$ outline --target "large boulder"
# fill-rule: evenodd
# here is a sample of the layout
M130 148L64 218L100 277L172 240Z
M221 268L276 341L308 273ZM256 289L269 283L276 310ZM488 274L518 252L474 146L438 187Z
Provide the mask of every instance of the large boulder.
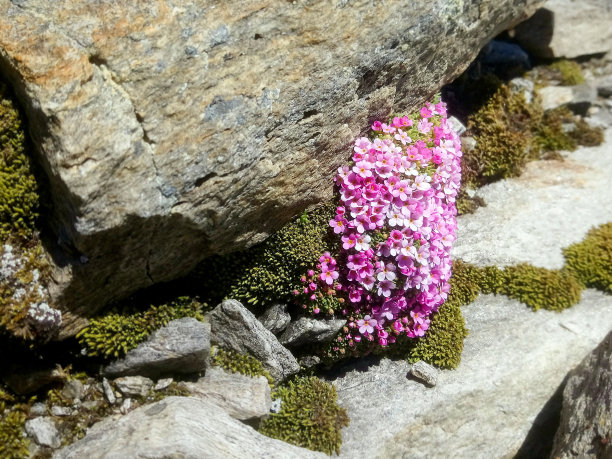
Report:
M612 332L610 332L600 345L581 362L579 366L570 373L563 394L563 406L561 414L560 426L555 437L551 458L607 458L612 457Z
M325 458L325 455L288 444L281 441L263 436L250 427L232 418L221 408L213 403L190 397L169 397L157 403L141 407L120 418L108 418L91 427L84 438L54 454L53 459L78 459L86 457L92 459L148 458L152 459L175 458L261 458Z
M587 55L612 52L612 9L609 1L595 0L548 0L530 19L520 24L514 31L514 37L522 46L536 56L543 58L572 58Z
M540 0L418 1L392 0L378 6L369 2L328 2L314 6L282 0L231 3L176 0L94 2L29 0L0 0L0 71L10 79L24 105L38 157L47 176L54 207L49 221L59 245L53 254L56 265L51 292L64 311L63 337L83 327L84 317L138 289L185 275L200 261L214 253L240 249L263 240L305 207L331 197L333 172L346 160L352 142L373 120L397 111L412 110L461 73L493 36L527 18L544 2Z

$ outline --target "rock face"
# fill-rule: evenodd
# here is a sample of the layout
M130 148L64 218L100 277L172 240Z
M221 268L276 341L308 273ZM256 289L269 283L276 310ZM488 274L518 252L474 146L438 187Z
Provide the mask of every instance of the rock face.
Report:
M247 353L258 359L274 379L279 381L299 372L299 364L290 352L280 344L276 337L259 322L254 315L239 302L235 300L225 300L209 314L211 325L211 341L221 347L241 353Z
M191 397L168 397L162 401L136 409L123 417L107 419L93 426L84 438L54 454L53 459L78 459L83 458L96 459L147 458L151 459L174 458L198 459L203 458L256 458L265 457L273 459L298 458L326 458L324 454L314 452L263 436L250 427L232 418L215 404Z
M164 327L151 334L147 340L134 349L128 352L124 358L114 362L104 368L103 373L107 376L139 375L155 378L161 375L180 373L185 374L203 372L207 366L210 353L210 324L201 322L193 318L182 318L170 322Z
M368 457L445 458L452 457L484 459L516 456L545 405L563 381L565 374L585 356L612 328L612 298L600 292L587 289L580 304L561 313L541 310L534 313L524 305L504 297L484 295L462 310L470 333L466 340L461 364L456 370L439 372L436 387L428 387L408 376L411 366L408 362L384 359L365 368L359 367L331 380L337 387L339 404L347 409L351 424L342 431L343 441L340 458ZM526 450L533 453L534 445L530 445ZM527 457L545 457L536 454Z
M573 58L585 55L604 53L612 51L612 9L609 1L595 0L549 0L532 17L518 26L515 30L515 39L526 49L536 56L545 58L560 57Z
M551 457L560 458L605 458L612 457L612 332L610 332L600 345L582 361L580 365L570 373L563 395L563 405L560 424L555 439Z
M443 85L461 73L489 39L531 15L542 0L410 1L393 0L379 6L370 2L329 2L315 7L279 0L237 3L157 0L148 2L121 0L110 3L0 0L0 71L9 78L25 106L39 158L48 177L54 205L50 222L60 244L54 255L56 266L51 294L64 309L63 336L70 335L84 325L81 318L138 289L182 276L210 254L238 249L260 241L307 206L332 196L332 174L348 155L349 145L373 119L416 107Z
M211 367L206 371L206 375L195 382L182 382L181 385L189 390L192 396L213 402L224 409L232 418L244 421L257 421L269 415L271 404L271 390L267 379L262 376L255 378L236 373L229 373L219 368Z

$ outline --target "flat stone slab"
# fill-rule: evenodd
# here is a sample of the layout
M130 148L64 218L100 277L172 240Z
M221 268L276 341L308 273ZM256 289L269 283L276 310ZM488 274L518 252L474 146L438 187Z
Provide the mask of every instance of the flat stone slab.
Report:
M466 338L462 362L456 370L439 372L437 386L429 388L407 377L410 367L408 362L384 359L366 369L354 369L331 381L338 389L339 404L347 409L352 423L342 431L343 441L340 458L367 457L445 458L452 457L486 458L513 457L520 448L538 415L562 382L567 372L580 362L612 329L612 297L594 290L585 290L580 304L561 313L542 310L533 312L521 303L502 296L483 295L475 302L463 309L470 335Z
M169 397L159 402L138 408L123 417L108 418L91 427L84 438L55 453L53 459L114 459L137 458L159 459L170 458L201 459L234 458L238 459L266 457L272 459L305 458L326 458L324 454L291 445L262 435L253 429L232 418L215 404L191 397Z
M551 269L561 268L565 264L561 249L582 240L591 227L612 221L612 128L606 131L606 141L599 147L582 147L566 155L565 161L536 161L528 164L524 173L519 177L493 183L478 190L476 195L484 199L488 206L479 209L473 214L458 217L458 237L452 252L452 256L477 265L491 265L506 266L524 262Z

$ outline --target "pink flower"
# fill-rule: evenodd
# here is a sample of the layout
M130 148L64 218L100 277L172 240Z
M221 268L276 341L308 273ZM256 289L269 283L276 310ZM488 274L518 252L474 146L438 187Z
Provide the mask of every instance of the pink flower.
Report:
M356 242L356 238L355 234L351 234L347 236L342 236L342 238L343 246L344 250L348 250L351 248L355 247Z
M395 288L395 284L392 281L388 280L384 280L379 283L378 288L378 294L379 296L383 296L387 298L391 295L391 290Z
M418 131L423 134L426 134L430 132L432 127L433 127L433 123L429 122L424 118L425 119L421 119L418 123Z
M348 223L346 219L342 218L342 216L338 216L333 220L329 220L329 224L333 229L334 227L334 233L336 234L343 233L346 227L347 223Z
M362 334L368 333L369 334L373 333L374 329L374 328L377 324L377 320L373 318L370 317L370 315L366 315L364 318L357 321L357 325L359 328L359 332Z
M371 129L374 131L380 131L382 129L382 125L380 121L376 121L372 124Z
M422 107L420 111L420 116L421 114L422 118L430 118L432 115L432 111L428 109L430 108L424 107Z

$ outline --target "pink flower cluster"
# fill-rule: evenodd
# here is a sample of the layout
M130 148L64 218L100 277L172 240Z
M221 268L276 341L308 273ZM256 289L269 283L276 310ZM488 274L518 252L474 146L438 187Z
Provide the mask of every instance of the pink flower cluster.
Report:
M335 181L340 196L335 218L328 223L341 242L339 252L334 259L328 252L322 256L316 270L312 270L301 279L305 284L303 295L296 291L306 308L317 314L325 307L325 312L334 313L333 302L340 305L343 315L347 317L347 325L334 344L334 350L355 348L360 343L375 342L384 347L402 334L411 337L423 336L430 325L430 316L447 298L451 268L450 252L456 233L456 214L455 199L460 186L460 140L447 121L445 103L428 103L413 117L395 117L390 124L375 121L371 128L376 134L374 139L363 138L356 139L351 165L339 168Z

